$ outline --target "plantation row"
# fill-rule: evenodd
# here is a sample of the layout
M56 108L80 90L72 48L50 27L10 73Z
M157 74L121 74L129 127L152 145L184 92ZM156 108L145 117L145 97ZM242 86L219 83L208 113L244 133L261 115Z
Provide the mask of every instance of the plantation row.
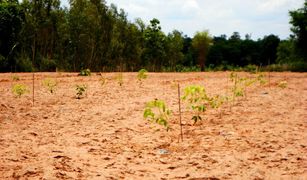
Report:
M232 72L229 77L229 81L231 82L230 93L224 94L216 94L212 96L208 94L203 86L199 85L189 85L184 88L183 96L180 96L179 83L178 84L178 91L179 107L182 99L185 105L186 104L192 114L191 120L194 122L194 126L198 122L204 119L205 112L209 109L216 110L220 118L222 118L223 111L222 107L227 104L230 110L230 111L239 97L243 97L247 100L247 89L255 85L263 86L269 83L268 82L264 74L260 73L253 77L245 78L247 77L240 77L236 72ZM172 112L165 101L160 99L155 99L155 100L147 102L142 116L151 123L155 125L155 124L164 128L168 131L171 129L170 120L172 117ZM41 81L43 86L51 95L55 92L58 84L56 80L51 78L46 78ZM17 83L12 86L12 93L19 98L24 94L29 92L29 87L23 84ZM83 98L87 91L87 86L84 84L75 84L75 98L79 99ZM146 69L141 69L137 74L136 79L141 87L148 76ZM123 74L119 73L115 78L119 86L123 86ZM91 71L87 69L80 72L79 76L91 76ZM106 85L107 78L100 76L99 83L102 87ZM282 81L277 84L281 88L287 88L287 81ZM12 76L12 81L18 81L20 77L16 76ZM180 118L181 120L181 110L179 109Z

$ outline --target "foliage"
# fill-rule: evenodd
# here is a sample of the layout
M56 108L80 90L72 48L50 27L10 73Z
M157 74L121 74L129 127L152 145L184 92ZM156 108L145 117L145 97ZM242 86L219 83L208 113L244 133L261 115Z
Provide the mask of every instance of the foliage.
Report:
M55 91L57 84L57 83L54 79L50 78L45 78L47 79L44 79L42 83L43 83L43 84L50 93L53 94Z
M22 95L29 92L29 90L27 86L23 84L15 84L12 88L12 92L15 96L20 98Z
M82 76L90 76L91 74L91 73L90 69L84 69L80 71L79 75Z
M167 131L170 129L169 122L168 122L171 115L171 110L168 109L164 101L155 99L157 100L151 101L146 103L146 106L143 115L145 119L152 123L155 123L164 127Z
M292 11L289 12L291 18L290 23L292 24L292 28L291 29L294 34L295 38L295 48L299 55L305 59L307 58L307 15L307 1L305 0L303 7L296 10Z
M211 37L207 31L197 32L192 39L177 29L166 35L161 28L159 19L154 18L148 22L143 22L140 18L130 22L124 9L119 9L113 4L109 5L104 1L75 0L69 2L68 9L60 5L60 0L36 1L17 1L1 0L0 5L0 43L0 72L54 71L58 69L76 72L85 67L95 71L134 71L143 67L151 71L175 71L179 72L194 71L203 71L205 67L209 70L242 70L242 66L248 71L254 71L254 67L248 64L263 67L274 63L279 70L284 70L287 66L292 71L306 71L306 8L306 1L302 8L290 12L291 24L294 35L289 38L290 43L282 41L277 36L272 34L253 40L249 33L242 37L238 32L234 32L229 38L225 35ZM282 68L278 68L285 64Z
M191 86L187 86L184 90L184 94L182 98L182 99L188 103L190 107L194 112L192 119L194 122L194 124L198 122L200 120L202 120L201 113L203 113L206 111L208 103L209 97L208 97L204 88L204 87L197 85L189 85Z
M142 81L142 80L147 78L148 75L145 73L149 72L145 69L142 69L138 71L137 79L140 81Z
M81 99L84 94L86 93L87 87L87 86L83 84L81 85L76 85L76 97L77 99Z

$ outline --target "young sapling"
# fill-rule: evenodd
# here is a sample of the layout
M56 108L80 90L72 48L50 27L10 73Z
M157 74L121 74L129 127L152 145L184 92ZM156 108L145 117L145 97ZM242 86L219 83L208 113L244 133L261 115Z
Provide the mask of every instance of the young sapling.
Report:
M23 84L15 84L12 88L12 92L15 96L19 98L24 94L29 92L29 90L27 86Z
M141 81L146 79L148 75L145 73L149 72L145 69L142 69L138 71L138 73L137 78L140 83L143 82Z
M219 118L223 117L222 116L222 109L219 108L225 103L223 102L227 102L228 101L228 97L227 96L223 96L217 95L215 96L214 96L210 98L209 99L209 103L211 107L211 108L216 109L220 109L219 112Z
M81 85L76 85L76 97L77 99L81 99L86 92L87 88L87 86L83 84Z
M123 74L121 73L119 73L116 78L119 85L122 86L123 84Z
M54 93L56 89L57 83L54 79L49 78L45 78L47 79L44 79L42 83L43 83L43 87L44 85L48 91L52 94Z
M193 85L186 87L184 90L184 96L181 98L185 101L188 102L188 103L190 107L194 112L194 116L193 114L192 119L194 122L195 125L199 120L202 120L201 115L202 112L203 114L206 110L206 102L209 99L205 91L204 87L197 85Z
M168 109L164 101L160 100L155 100L153 101L147 102L146 105L143 115L143 117L147 120L152 123L155 123L162 126L166 129L166 131L170 130L169 122L168 122L171 115L171 110Z

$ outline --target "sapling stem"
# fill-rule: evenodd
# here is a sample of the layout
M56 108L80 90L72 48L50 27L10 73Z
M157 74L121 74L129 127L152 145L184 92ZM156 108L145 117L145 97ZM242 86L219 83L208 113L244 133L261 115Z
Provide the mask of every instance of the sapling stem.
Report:
M181 110L181 102L180 98L181 100L180 95L180 84L178 84L178 96L179 110L179 114L180 128L180 135L182 143L183 141L183 133L182 130L183 132L182 127Z

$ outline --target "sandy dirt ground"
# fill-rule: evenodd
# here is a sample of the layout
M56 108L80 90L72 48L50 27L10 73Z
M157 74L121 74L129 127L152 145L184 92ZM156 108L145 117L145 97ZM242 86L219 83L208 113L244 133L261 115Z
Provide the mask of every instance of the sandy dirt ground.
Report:
M294 179L303 180L307 178L307 73L270 73L270 85L263 86L256 84L248 89L246 98L238 98L230 111L229 104L223 104L222 109L223 114L221 119L216 110L209 109L202 115L203 121L193 126L192 115L186 104L182 103L183 142L178 142L180 130L179 122L177 84L180 83L182 92L185 86L196 84L203 85L209 95L222 94L229 94L231 84L229 80L229 72L206 72L204 73L149 73L147 79L141 84L136 80L137 73L123 73L123 85L119 86L117 77L119 73L106 73L100 74L108 81L101 87L100 75L95 73L89 77L81 77L74 73L35 73L35 101L32 105L32 74L22 73L13 74L9 73L0 74L0 179L155 179L273 179ZM170 122L172 130L167 133L163 128L159 131L143 119L143 111L146 103L157 98L165 101L173 112ZM26 84L31 91L18 99L11 92L12 86L18 83ZM55 78L58 84L55 94L50 94L42 84L42 80L48 77ZM75 99L75 84L86 84L88 88L85 98ZM277 86L279 82L285 80L289 84L284 89ZM248 73L238 73L242 77L251 77L256 76ZM16 75L20 77L20 81L14 81L12 77Z

